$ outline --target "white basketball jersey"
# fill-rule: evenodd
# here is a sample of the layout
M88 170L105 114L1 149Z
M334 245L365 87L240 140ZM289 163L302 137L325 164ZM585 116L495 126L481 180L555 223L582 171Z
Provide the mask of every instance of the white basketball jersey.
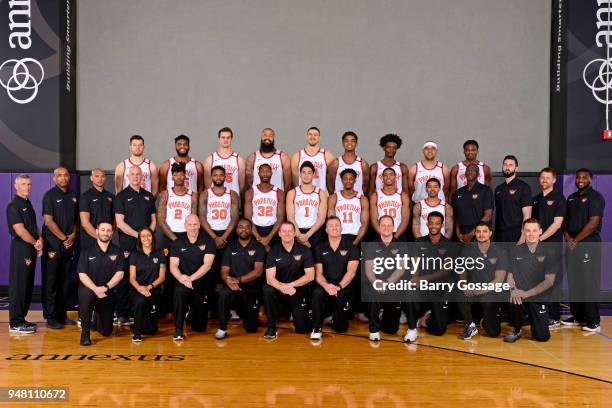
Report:
M261 183L258 172L259 168L262 164L267 164L271 166L272 170L272 175L270 183L280 189L284 189L283 171L281 157L281 151L277 150L269 157L263 156L259 150L255 152L254 170L253 177L253 185L257 185Z
M207 221L213 230L220 231L226 230L230 223L231 211L231 190L226 187L224 193L219 196L215 194L211 187L206 191L208 192L207 203L207 215L206 217Z
M314 165L315 169L314 177L312 182L315 187L319 187L322 191L327 191L326 184L326 178L327 164L325 160L325 149L321 148L314 156L310 156L304 149L300 150L299 154L298 171L298 175L301 165L306 161L310 161ZM301 177L300 176L298 185L302 184Z
M445 200L444 191L444 184L443 163L438 161L433 169L426 169L420 161L416 163L417 170L414 182L415 190L412 197L412 201L416 203L427 197L426 186L427 181L431 178L437 178L440 182L440 189L438 196L441 200Z
M376 191L377 197L377 211L378 219L384 215L387 215L392 217L394 221L394 232L396 232L398 228L401 223L402 217L402 203L401 194L397 191L389 196L381 190Z
M142 179L140 187L150 192L152 187L151 184L151 178L150 159L145 158L141 164L137 165L131 162L130 158L123 160L124 167L123 188L125 188L130 185L128 175L129 169L133 166L139 166L142 172Z
M166 222L172 232L179 233L185 232L185 221L188 215L192 214L192 191L188 189L186 193L180 195L175 193L173 188L167 190L168 197L166 207Z
M352 169L357 173L357 177L353 188L360 194L363 194L363 182L362 159L358 155L353 163L348 163L343 160L342 156L338 156L338 166L335 179L335 191L338 192L344 189L340 175L344 169Z
M238 155L235 151L227 157L223 157L218 154L218 152L214 152L211 156L212 156L211 167L220 166L224 168L226 172L224 186L234 191L240 196L239 177L239 172Z
M345 198L339 190L336 194L336 198L335 215L340 219L342 227L342 234L348 234L357 235L361 226L361 215L362 209L360 201L362 194L358 193L352 198Z
M403 183L402 176L403 176L401 167L399 162L397 160L392 166L388 166L381 161L377 161L377 170L375 183L375 187L376 191L381 190L384 184L383 181L383 171L387 168L392 168L395 172L396 175L395 182L396 189L401 192L402 191Z
M457 184L457 189L461 188L467 184L465 173L467 167L462 161L458 163L458 169L456 178ZM477 181L483 184L485 183L484 164L480 160L477 164L479 168L479 173Z
M274 225L277 221L278 197L278 189L275 185L269 192L263 192L258 189L256 184L253 187L253 193L252 206L253 210L252 221L255 226L266 227Z
M420 201L421 208L420 221L419 225L420 233L422 237L429 235L429 230L427 226L427 218L429 214L436 211L441 213L445 217L445 202L441 199L436 206L429 206L424 199ZM445 231L446 220L442 227L441 234L445 235Z
M299 228L306 229L312 227L316 221L320 204L320 197L319 195L320 189L316 186L312 193L304 193L299 185L295 190L294 206L295 210L295 220Z
M198 180L198 176L196 163L194 158L190 158L189 162L185 162L185 187L193 191L198 191L198 186L197 182ZM174 187L174 182L172 176L171 168L173 164L177 162L173 156L169 160L169 164L167 176L167 188L170 189Z

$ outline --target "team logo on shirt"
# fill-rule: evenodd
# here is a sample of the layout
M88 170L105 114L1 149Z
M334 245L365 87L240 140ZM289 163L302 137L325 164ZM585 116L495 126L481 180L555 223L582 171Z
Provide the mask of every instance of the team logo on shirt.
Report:
M399 249L392 249L390 252L394 255L396 255L399 251Z
M249 250L248 253L249 256L253 256L255 254L255 250Z
M76 197L72 197L72 201L76 203L77 202L77 198Z
M552 206L554 204L554 200L547 200L547 204L548 206Z
M167 257L169 253L169 249L167 248L163 248L163 253L165 257Z
M515 194L517 190L515 189L510 189L509 191L510 195L514 195Z
M56 252L52 251L48 251L48 256L51 260L52 259L56 256Z
M30 266L32 262L31 258L24 258L24 262L26 266Z
M544 262L544 261L546 257L544 256L540 256L536 257L537 261L540 262Z
M497 258L489 258L490 263L493 265L495 265L497 262Z
M472 199L475 200L478 198L478 194L477 193L473 193L475 194L472 194Z
M348 252L348 250L340 250L340 255L342 256L346 256L346 255Z
M116 262L117 256L117 255L109 255L109 259L114 262L115 260Z
M294 259L297 261L300 261L302 257L302 255L294 255Z
M130 256L130 252L128 251L124 251L124 258L126 258L126 259Z
M204 251L206 247L206 245L204 244L200 245L197 247L202 251Z
M153 263L156 264L158 263L159 259L155 257L155 258L152 259Z
M107 197L107 199L110 203L111 202L113 201L112 197Z
M148 201L151 199L147 196L144 196L144 199Z
M587 201L587 197L585 197L580 200L584 203Z

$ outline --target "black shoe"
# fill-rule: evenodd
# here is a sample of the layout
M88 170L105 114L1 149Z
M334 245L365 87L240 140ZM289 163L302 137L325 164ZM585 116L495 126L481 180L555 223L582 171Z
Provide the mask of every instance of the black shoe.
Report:
M133 342L137 343L142 342L142 336L139 334L134 334L132 338L132 342Z
M65 326L73 326L77 325L77 322L71 319L67 318L59 323Z
M26 320L24 324L26 327L30 327L35 329L36 331L37 325L38 324L31 322L30 322Z
M134 324L132 320L131 320L127 317L118 317L118 325L123 326L130 326Z
M263 337L264 337L264 339L272 340L277 338L277 329L275 328L268 328L265 333Z
M53 319L48 319L46 323L46 326L50 328L55 330L63 328L63 326L57 321Z
M597 333L601 332L600 324L587 324L582 327L583 332L584 331L595 332Z
M90 338L90 334L89 331L82 331L80 341L80 345L83 346L89 346L93 343L92 342Z
M560 323L565 326L579 326L583 323L580 322L572 316L566 319L561 320Z
M173 340L175 341L179 341L184 340L184 335L183 330L177 328L173 336Z
M463 334L461 335L461 339L464 340L469 340L475 336L478 332L478 330L475 324L473 323L465 325Z
M24 324L20 324L22 325L12 326L9 325L9 333L12 334L33 334L36 332L35 328L27 326Z

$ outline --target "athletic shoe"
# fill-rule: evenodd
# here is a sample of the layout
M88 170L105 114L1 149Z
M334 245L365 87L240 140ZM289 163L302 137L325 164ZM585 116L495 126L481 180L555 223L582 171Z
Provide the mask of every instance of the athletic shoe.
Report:
M522 337L522 330L520 330L517 332L513 330L511 333L504 337L504 342L511 343L515 342L520 338Z
M478 330L474 322L471 323L465 326L463 334L459 337L464 340L468 340L474 337L478 332Z
M409 329L404 337L404 342L411 343L415 342L418 336L418 332L417 329Z
M119 317L118 320L118 325L123 326L130 326L134 324L132 320L127 317Z
M313 340L321 340L322 336L322 329L320 328L315 328L317 329L313 329L310 335L310 339Z
M551 328L560 327L561 325L560 321L558 320L553 319L549 319L548 322L548 327Z
M92 344L92 342L90 338L90 334L89 331L84 331L81 333L80 344L82 346L88 346Z
M173 340L176 341L184 340L184 334L182 330L177 328L176 330L175 328L175 332L173 336Z
M600 324L587 324L582 327L582 330L585 331L594 332L598 333L601 331Z
M134 334L132 338L132 342L137 343L143 342L142 341L142 335L138 334Z
M236 310L230 310L230 320L234 321L239 320L241 319Z
M80 328L82 327L82 323L81 318L78 318L77 322L77 326Z
M580 326L581 324L581 322L580 322L572 316L566 319L561 320L560 322L562 325L569 326Z
M10 326L9 324L9 333L14 334L33 334L36 332L36 328L30 327L24 324L20 324L22 325L14 326Z
M333 320L333 316L329 316L329 317L324 318L323 323L324 324L329 325L327 324L331 324Z
M37 327L37 324L32 322L30 322L26 320L25 319L24 324L27 328L28 327L34 328L35 331Z
M58 321L52 319L48 319L46 322L46 326L50 328L55 330L60 329L63 327Z
M427 326L426 324L427 320L431 314L431 310L429 310L425 312L425 313L422 317L417 320L417 328L419 327L426 328Z
M228 336L228 332L225 330L218 329L215 335L215 337L217 340L221 340Z
M358 313L357 318L360 322L365 323L369 322L369 320L367 316L363 313Z
M67 318L62 322L60 322L62 325L67 326L74 326L78 324L73 320L68 318Z
M264 337L264 339L272 340L277 338L277 329L275 328L268 328L265 333L263 337Z
M402 311L400 316L399 323L400 324L407 324L407 318L406 314Z
M380 341L381 339L380 332L371 332L369 335L369 340L372 341Z

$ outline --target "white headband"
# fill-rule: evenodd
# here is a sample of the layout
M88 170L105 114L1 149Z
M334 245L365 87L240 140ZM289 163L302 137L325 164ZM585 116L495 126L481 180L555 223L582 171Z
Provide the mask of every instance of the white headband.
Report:
M437 149L438 147L436 143L432 141L428 141L423 145L423 149L427 147L433 147Z

